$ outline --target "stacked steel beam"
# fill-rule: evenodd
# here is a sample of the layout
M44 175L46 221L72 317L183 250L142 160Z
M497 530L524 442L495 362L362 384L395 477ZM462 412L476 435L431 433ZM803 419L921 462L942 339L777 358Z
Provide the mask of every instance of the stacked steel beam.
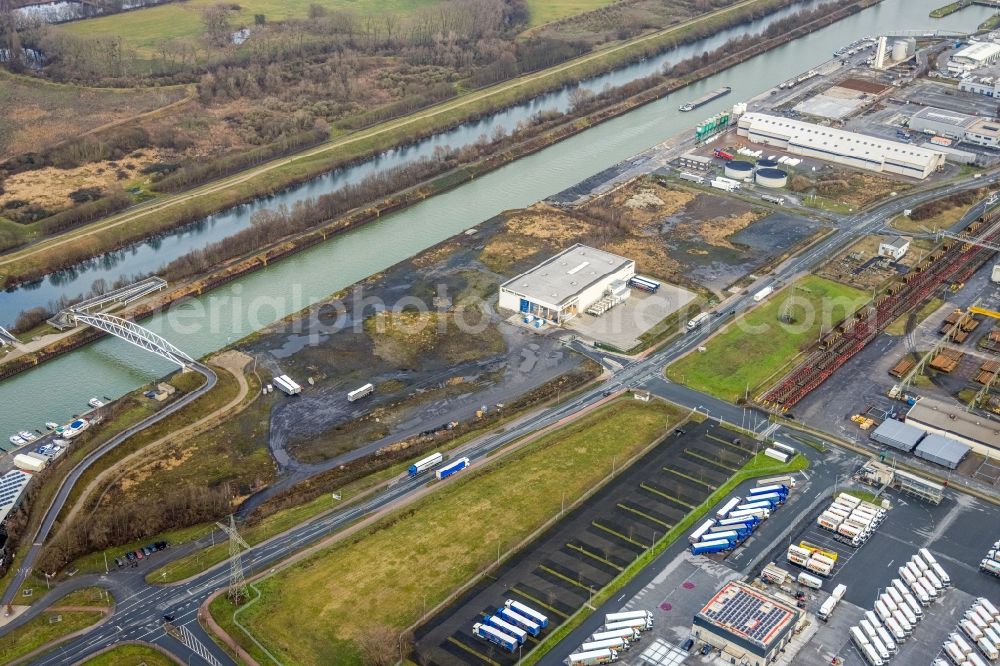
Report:
M808 355L806 359L759 399L765 406L783 411L790 408L816 388L883 331L888 324L920 304L945 282L960 283L965 281L981 266L996 253L991 249L960 241L952 241L933 253L899 281L821 340L817 349ZM994 219L987 222L979 220L969 225L963 233L971 239L990 243L1000 239L1000 220Z

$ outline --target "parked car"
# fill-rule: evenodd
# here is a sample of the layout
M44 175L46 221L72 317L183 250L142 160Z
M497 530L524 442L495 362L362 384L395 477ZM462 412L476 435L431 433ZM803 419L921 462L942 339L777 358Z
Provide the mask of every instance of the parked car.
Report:
M136 559L140 560L144 559L144 555L142 551L140 550L135 550L137 551L133 551L135 555Z
M131 552L127 552L125 555L126 559L130 562L136 559L135 553Z
M120 558L115 556L114 561L115 563L118 568L122 568L125 564L125 562Z
M688 638L682 645L682 649L686 652L690 652L690 651L694 644L694 639Z
M706 643L703 647L702 646L701 653L702 655L706 655L710 653L712 649L711 645Z

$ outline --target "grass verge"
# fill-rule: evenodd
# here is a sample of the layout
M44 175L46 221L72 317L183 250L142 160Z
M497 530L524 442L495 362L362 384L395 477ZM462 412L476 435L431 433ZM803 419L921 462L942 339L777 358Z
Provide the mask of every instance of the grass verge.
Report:
M279 660L303 664L362 663L356 641L374 629L388 626L399 632L497 560L498 550L512 549L560 511L564 497L569 504L605 480L615 460L623 461L638 453L663 433L665 424L680 421L683 411L664 403L642 403L624 400L615 402L537 440L521 450L482 469L473 471L345 540L316 553L292 567L257 583L262 599L242 611L239 619ZM225 628L231 621L233 607L224 598L213 606L213 615ZM237 627L232 634L255 658L262 653Z
M48 643L95 624L103 617L103 613L98 611L46 611L24 625L0 636L0 664L9 663L39 648Z
M730 324L704 344L706 352L692 352L668 367L667 375L670 379L728 401L735 402L749 389L751 396L768 382L778 378L782 369L791 364L801 351L809 347L818 339L821 330L826 332L868 300L868 294L852 287L814 276L807 276L779 293Z
M758 453L724 484L715 491L701 504L689 513L656 544L640 556L602 590L593 597L592 607L597 608L611 598L644 568L659 556L712 508L742 482L751 478L792 472L804 469L808 466L808 459L800 454L787 464L779 464L762 453ZM583 605L581 609L540 642L522 661L523 666L530 666L536 663L577 627L594 611Z
M154 647L136 644L119 646L83 662L81 666L175 666L176 662Z

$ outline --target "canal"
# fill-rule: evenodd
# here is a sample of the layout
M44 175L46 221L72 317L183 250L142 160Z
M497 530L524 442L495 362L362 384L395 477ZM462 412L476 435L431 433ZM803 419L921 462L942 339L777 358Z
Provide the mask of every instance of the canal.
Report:
M752 59L658 101L597 126L439 196L324 243L147 320L144 324L194 356L207 354L501 212L533 203L685 130L700 119L759 93L829 59L833 50L879 29L908 28L970 30L992 13L987 8L971 7L936 21L925 17L940 0L885 0L881 4ZM40 428L46 420L62 421L86 409L90 396L115 398L171 371L171 365L116 339L104 339L0 383L0 437L20 430ZM156 243L152 256L170 257L164 246L181 242L193 247L227 236L257 209L329 191L365 176L373 170L418 158L406 151L431 150L437 145L454 145L500 126L511 128L519 119L568 102L569 91L560 91L433 139L422 144L386 154L367 164L368 172L331 173L271 199L228 211ZM662 59L652 59L588 82L596 90L640 77L684 56L676 52ZM677 111L679 104L722 85L732 86L733 93L688 115ZM688 55L713 48L729 38L722 36L689 46ZM125 275L155 268L125 261ZM126 256L144 256L142 244L125 251ZM0 301L0 312L8 313L15 303ZM92 273L80 279L88 286L100 273ZM183 238L183 234L203 234L195 241ZM47 298L36 298L32 304L45 303ZM107 258L102 265L119 265Z

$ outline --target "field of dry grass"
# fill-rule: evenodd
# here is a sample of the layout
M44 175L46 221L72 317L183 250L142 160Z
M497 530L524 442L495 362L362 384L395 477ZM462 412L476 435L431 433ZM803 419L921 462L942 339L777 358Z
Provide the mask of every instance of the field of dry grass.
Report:
M0 161L21 153L33 152L110 123L120 122L185 98L188 93L186 87L122 90L98 89L48 83L11 75L0 68Z

